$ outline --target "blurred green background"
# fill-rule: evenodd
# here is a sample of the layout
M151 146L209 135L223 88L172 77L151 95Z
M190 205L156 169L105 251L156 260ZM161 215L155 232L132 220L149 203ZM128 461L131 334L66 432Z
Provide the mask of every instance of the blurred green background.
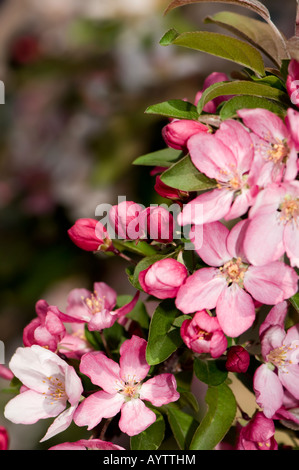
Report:
M220 30L202 23L205 17L218 11L227 10L253 16L247 9L215 4L188 5L163 16L168 0L10 0L0 2L0 79L5 83L5 104L0 106L0 339L5 343L6 364L17 347L22 345L22 329L35 315L35 302L41 298L64 309L68 292L75 287L91 288L94 281L105 281L122 294L131 293L132 289L127 279L123 262L85 252L72 245L66 231L80 217L94 217L96 206L102 203L116 204L120 195L145 205L160 201L153 188L154 180L149 168L131 166L132 161L140 155L165 147L161 135L161 130L166 121L143 113L149 105L172 98L185 98L192 102L207 75L213 71L232 72L235 68L231 63L188 50L159 46L159 40L168 29L174 27L182 32L199 29ZM11 425L2 416L3 407L10 396L3 393L0 399L0 424L9 428L12 449L33 449L48 448L48 444L37 444L44 433L43 423L28 427ZM270 0L265 3L278 27L289 37L293 34L294 0L279 1Z

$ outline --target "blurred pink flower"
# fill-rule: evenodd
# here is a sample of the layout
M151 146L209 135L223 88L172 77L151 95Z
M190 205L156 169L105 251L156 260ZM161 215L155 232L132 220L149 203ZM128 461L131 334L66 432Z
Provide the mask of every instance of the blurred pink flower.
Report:
M0 427L0 450L8 450L9 446L9 438L8 433L5 427L1 426Z
M195 105L197 105L201 97L203 92L208 88L216 83L229 81L229 77L225 73L219 72L213 72L208 75L204 81L202 90L197 93L195 99ZM222 102L227 100L231 98L231 96L227 96L223 95L216 98L210 101L204 106L203 110L208 113L213 114L216 112L217 108Z
M133 335L130 340L125 340L120 349L120 365L108 358L101 352L86 353L81 360L80 371L89 377L93 383L103 389L85 398L76 411L74 418L75 423L79 426L88 426L88 430L93 428L104 418L110 418L121 412L119 424L120 430L130 436L138 434L151 425L156 419L156 414L145 405L143 400L149 401L156 407L178 400L179 394L176 390L176 381L172 374L161 374L143 382L149 372L150 366L146 361L146 340Z
M75 442L66 442L53 446L47 450L108 450L125 450L124 448L115 444L98 439L81 439Z
M294 59L291 59L291 60L288 67L288 74L286 82L286 85L287 91L291 100L293 104L299 107L299 62Z

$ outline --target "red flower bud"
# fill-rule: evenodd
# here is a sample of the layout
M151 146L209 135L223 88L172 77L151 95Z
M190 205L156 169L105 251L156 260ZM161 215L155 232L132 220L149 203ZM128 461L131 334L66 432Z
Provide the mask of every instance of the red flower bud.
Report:
M202 132L208 132L209 128L203 124L197 121L189 120L175 120L165 126L162 130L162 135L167 145L172 148L180 150L186 151L188 139L193 135Z
M0 427L0 450L8 450L9 443L9 439L7 431L5 427L1 426Z
M68 230L68 234L71 239L75 245L84 250L89 251L96 251L100 249L103 251L108 251L112 247L112 243L110 239L107 231L103 225L98 221L94 219L86 218L82 218L77 220L73 226Z
M241 346L240 345L236 345L229 348L227 355L226 368L228 371L232 372L245 373L247 370L249 366L250 360L250 356L248 352Z

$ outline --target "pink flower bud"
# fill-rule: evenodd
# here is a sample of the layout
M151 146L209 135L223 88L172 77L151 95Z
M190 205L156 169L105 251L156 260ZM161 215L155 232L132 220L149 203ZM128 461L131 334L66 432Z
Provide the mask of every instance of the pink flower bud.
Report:
M184 342L188 347L188 348L197 353L208 353L214 358L220 357L225 351L227 347L227 340L220 326L216 317L212 317L204 310L197 312L191 320L186 320L182 323L181 330L181 336Z
M277 450L278 446L276 441L274 437L275 432L275 428L273 420L269 419L264 416L263 412L257 412L247 425L242 428L239 435L237 446L237 450Z
M0 450L8 450L9 440L7 431L5 427L1 426L0 427Z
M240 345L236 345L229 348L227 355L226 368L228 371L232 372L245 373L247 370L249 366L250 360L250 356L248 352L241 346Z
M185 120L175 120L165 126L162 130L162 135L167 145L175 149L186 151L187 147L187 142L190 137L195 134L203 132L208 132L208 127L201 123L197 121L189 120Z
M3 365L0 364L0 377L6 380L7 380L11 381L13 379L14 375L8 368Z
M152 295L160 299L172 298L176 297L178 289L185 281L188 275L186 267L181 263L171 258L166 258L156 262L148 268L139 273L139 282L143 290L150 295Z
M135 240L141 238L142 234L140 231L139 220L138 218L143 209L140 205L132 201L124 201L112 207L109 213L109 221L113 229L120 239L128 239Z
M98 221L94 219L88 218L82 218L77 220L73 226L68 230L68 234L71 239L75 245L84 250L89 251L96 251L100 249L102 251L107 251L112 248L112 243L110 239L107 231L103 225Z
M154 207L153 206L145 209L140 215L140 223L142 228L149 239L154 240L161 243L170 243L173 239L174 222L172 214L166 209L160 206Z

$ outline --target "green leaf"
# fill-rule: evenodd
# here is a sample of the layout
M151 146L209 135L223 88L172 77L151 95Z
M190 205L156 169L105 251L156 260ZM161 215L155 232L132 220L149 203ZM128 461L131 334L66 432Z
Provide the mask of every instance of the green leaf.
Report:
M204 91L197 105L199 114L201 113L205 105L210 101L219 96L230 95L244 95L255 96L272 99L281 103L288 103L289 99L287 94L283 91L279 89L266 85L262 83L257 83L252 81L242 80L237 80L230 82L220 82L212 85Z
M184 450L188 450L193 435L198 426L198 421L192 416L188 414L181 410L168 406L166 411L168 420L175 439L180 449Z
M224 382L222 384L216 387L209 387L205 399L208 406L208 410L202 421L194 434L189 450L213 450L219 442L221 442L230 428L234 420L236 413L236 401L234 395L228 386Z
M285 116L285 109L277 103L267 99L259 97L253 96L241 95L243 96L236 96L225 102L221 108L219 114L222 120L224 120L232 118L237 117L237 111L240 109L251 108L249 109L263 108L281 116Z
M131 319L132 320L137 322L142 328L146 329L150 328L149 327L150 318L145 307L144 303L140 300L138 300L134 308L127 315L126 313L126 317ZM117 297L117 307L120 307L128 303L132 300L133 296L127 295L121 295Z
M187 155L182 159L178 162L174 164L168 169L161 174L161 180L166 184L171 187L181 190L186 191L205 191L209 189L217 188L217 182L209 178L203 174L199 172L192 162L189 155Z
M180 328L173 326L173 323L179 311L175 307L172 299L166 299L159 304L152 317L150 325L146 354L146 360L151 365L155 365L160 363L167 359L183 342L180 333Z
M124 241L120 239L120 240L115 239L113 242L115 248L117 248L120 252L127 251L144 256L149 256L155 254L156 252L155 248L147 243L147 242L142 240L136 241Z
M204 360L197 357L194 360L194 372L198 379L203 382L211 386L215 386L219 385L225 381L227 377L228 373L225 368L224 361L218 360Z
M211 17L205 18L205 23L212 23L222 27L230 31L245 40L265 54L269 58L279 67L280 67L282 59L286 57L285 48L281 42L277 40L277 36L270 25L266 23L256 19L232 12L227 12L225 11L217 13Z
M182 119L197 120L198 116L198 113L195 105L189 102L183 100L177 99L173 99L167 101L149 106L144 113L151 114L156 114L172 118Z
M299 312L299 293L297 293L289 299L290 302L297 312L298 314Z
M157 417L156 421L144 431L137 435L131 437L130 442L131 450L158 450L164 438L165 430L165 422L162 414L155 410L151 410L154 411Z
M173 38L170 44L178 45L211 54L220 58L228 60L248 68L252 70L262 77L265 73L263 59L259 51L249 44L241 40L229 36L207 31L198 31L194 32L185 32ZM161 42L164 42L163 37Z
M158 151L153 152L143 155L134 160L133 163L135 165L152 166L169 167L175 162L183 155L181 151L170 148L166 148Z

